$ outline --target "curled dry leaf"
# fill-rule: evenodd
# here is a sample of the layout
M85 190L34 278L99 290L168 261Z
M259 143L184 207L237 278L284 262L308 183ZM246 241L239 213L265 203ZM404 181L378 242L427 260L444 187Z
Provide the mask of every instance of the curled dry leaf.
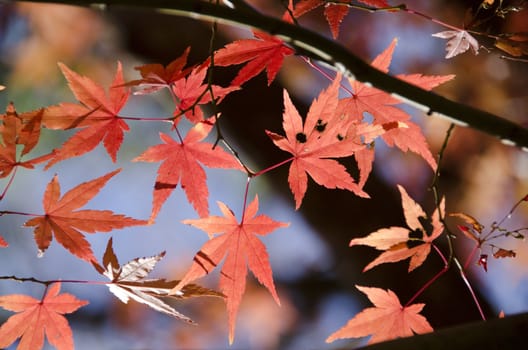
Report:
M455 217L457 217L463 220L468 224L476 231L480 234L481 234L484 227L479 221L470 215L464 213L458 212L454 213L449 213L448 216Z
M479 45L478 41L465 30L451 30L449 31L445 31L432 34L432 36L444 39L448 39L446 46L447 53L445 57L447 59L454 57L465 52L470 49L472 50L475 55L477 55L479 50Z
M200 296L208 296L223 297L222 293L192 284L186 286L175 295L169 295L169 293L180 281L168 281L164 279L147 279L148 274L153 270L155 266L164 256L165 252L149 257L136 258L121 266L120 265L112 247L112 238L110 238L107 245L103 258L103 267L93 260L92 263L96 270L112 281L107 285L111 293L112 293L125 304L131 299L144 304L155 310L166 314L189 323L194 323L190 318L178 312L172 307L159 298L164 297L170 297L182 299Z
M499 248L493 253L493 257L497 259L498 258L504 258L508 257L515 258L516 256L516 255L515 251L511 250L507 250L502 248Z

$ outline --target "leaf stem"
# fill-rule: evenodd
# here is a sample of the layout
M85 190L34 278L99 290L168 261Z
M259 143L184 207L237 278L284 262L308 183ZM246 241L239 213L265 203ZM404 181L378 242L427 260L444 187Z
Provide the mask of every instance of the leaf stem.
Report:
M480 304L474 291L469 281L468 280L463 268L458 260L459 259L453 258L453 260L459 271L459 273L461 277L469 291L478 310L482 319L482 320L486 320L486 316L485 316Z

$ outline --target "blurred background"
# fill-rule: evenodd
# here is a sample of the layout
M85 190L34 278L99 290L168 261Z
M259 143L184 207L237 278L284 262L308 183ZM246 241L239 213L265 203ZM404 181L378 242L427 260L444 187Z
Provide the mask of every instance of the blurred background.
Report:
M407 275L407 263L384 265L363 274L361 269L379 253L372 248L347 247L350 240L384 227L405 225L396 184L402 184L429 214L434 209L430 185L433 174L424 159L389 148L377 142L375 168L365 188L372 199L361 199L348 192L321 188L311 182L300 210L296 212L287 183L286 166L252 181L250 199L258 192L260 203L259 212L291 225L264 237L282 306L277 306L265 288L249 277L239 314L234 349L330 349L363 345L364 339L325 344L323 340L370 303L353 285L362 285L394 290L403 303L442 268L442 261L434 253L422 267ZM0 83L8 88L0 93L0 109L12 100L19 113L62 102L75 100L57 66L57 61L107 87L111 82L118 60L123 63L126 81L139 78L133 67L147 63L167 64L191 46L190 65L207 59L212 24L148 11L114 8L102 12L75 7L26 3L0 4ZM445 61L445 41L430 35L446 29L426 19L404 13L371 13L352 9L343 22L339 41L368 62L386 48L394 37L399 39L391 65L390 73L456 74L456 79L435 90L439 94L528 126L528 63L506 59L485 39L479 55L467 53ZM69 316L77 349L228 349L226 308L220 299L199 298L172 305L200 324L194 328L136 303L123 304L102 285L63 284L63 290L91 303ZM0 206L2 210L42 213L41 199L46 185L57 173L63 193L81 183L120 167L122 171L85 207L111 210L145 220L151 211L152 188L159 164L130 162L149 146L159 143L158 133L170 130L164 123L133 122L114 165L102 147L82 157L63 161L45 172L21 169ZM528 155L478 131L456 127L441 163L440 191L447 197L447 212L463 212L474 216L487 228L504 217L518 200L528 193ZM287 59L276 81L268 88L263 74L244 85L244 89L228 96L220 106L225 135L251 169L260 170L287 158L287 154L273 146L263 129L282 133L282 88L286 88L303 116L314 97L329 84L327 79L294 56ZM101 258L110 235L121 264L137 257L168 251L152 276L179 280L208 235L183 224L181 220L198 217L178 187L163 207L155 225L88 235L96 256ZM49 250L39 259L31 230L21 227L26 217L2 216L0 233L11 246L0 251L0 275L52 279L104 280L92 267L67 253L63 247L53 241ZM516 259L489 259L487 273L472 260L467 274L487 315L493 319L502 309L506 315L528 311L528 251L526 241L510 239L497 242L500 247L516 251ZM498 1L486 10L475 11L483 1L406 1L407 6L455 26L474 25L479 31L494 34L528 32L528 10L508 14L503 18L497 16ZM426 304L423 313L436 329L479 319L479 313L457 271L453 267L416 300ZM218 199L240 214L246 179L243 174L221 170L208 171L211 214L218 215ZM121 115L140 117L168 117L174 109L168 94L160 93L148 96L133 96ZM422 126L434 155L439 151L449 124L443 120L428 117L406 106L414 121ZM32 154L39 155L59 146L73 133L44 130L40 145ZM39 298L43 289L41 285L2 280L0 294L24 293ZM215 43L218 48L233 40L252 36L249 31L220 24ZM322 8L302 17L300 23L331 38ZM528 206L525 202L503 225L510 230L528 226ZM247 1L264 13L281 17L285 6L278 0ZM463 262L472 249L472 243L462 237L456 240L456 254ZM237 68L216 70L217 85L228 86ZM216 289L218 272L196 282ZM502 7L525 2L503 0ZM448 219L454 233L459 221ZM0 320L12 314L0 310ZM444 240L439 241L441 248L447 251Z

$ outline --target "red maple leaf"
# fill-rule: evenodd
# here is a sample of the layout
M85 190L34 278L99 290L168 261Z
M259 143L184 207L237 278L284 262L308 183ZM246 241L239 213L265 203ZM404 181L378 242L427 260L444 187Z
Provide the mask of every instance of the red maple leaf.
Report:
M193 123L196 123L204 119L203 113L199 106L211 102L213 94L217 104L229 93L240 88L236 86L233 86L225 88L217 85L211 85L209 90L208 84L202 84L206 76L207 70L199 67L193 70L187 77L174 82L171 87L172 91L179 101L173 114L176 116L182 113Z
M177 293L188 283L207 274L217 267L225 257L224 263L220 277L219 288L226 297L227 308L229 321L229 342L232 343L234 338L236 317L242 296L245 291L247 268L251 270L260 283L268 289L277 303L280 304L275 288L268 256L266 249L262 242L258 239L257 235L265 235L279 228L288 226L288 224L274 221L266 215L256 215L258 208L258 196L246 208L240 223L238 223L233 213L225 204L218 202L221 211L224 216L212 216L200 219L183 221L183 223L191 225L203 230L208 233L211 239L203 245L200 251L196 254L192 265L178 285L173 289L172 293ZM222 234L217 236L213 238L214 234Z
M8 247L8 243L3 239L4 238L0 236L0 247L4 248L7 247Z
M60 62L59 66L67 80L72 91L77 99L82 104L64 103L49 107L45 111L41 122L46 128L63 130L75 128L82 128L65 142L60 149L56 150L55 157L46 165L46 169L58 162L72 157L76 157L91 151L102 141L105 148L113 161L116 161L117 153L124 139L124 131L128 131L130 127L117 115L127 102L130 93L129 89L125 87L123 77L121 64L118 63L116 74L108 95L102 87L86 77L78 75Z
M9 318L0 328L0 348L6 348L19 338L21 339L17 349L28 349L35 350L42 349L44 345L44 337L46 337L49 343L58 349L63 350L74 349L73 337L72 332L67 320L63 315L74 312L89 302L81 300L70 294L66 293L59 294L61 282L52 284L41 301L29 296L16 294L12 295L0 296L0 307L17 313Z
M289 0L288 10L283 15L282 19L287 22L292 23L298 18L320 6L324 5L325 7L324 13L331 30L333 37L337 38L340 28L340 24L349 11L349 7L345 3L341 4L330 4L325 0L302 0L293 5L293 0ZM358 2L377 8L383 8L391 6L384 0L358 0Z
M43 199L45 214L28 220L23 226L34 227L34 237L40 252L44 252L49 246L52 240L52 233L56 240L73 254L81 259L88 261L96 260L89 243L80 231L89 233L102 232L108 232L120 228L137 225L145 225L147 221L134 219L119 214L115 214L109 210L75 210L83 206L90 201L113 176L121 170L117 170L93 180L82 183L69 191L60 198L61 192L57 176L54 176L46 188Z
M16 111L14 106L11 102L6 109L6 114L0 115L0 119L2 123L0 126L0 134L2 137L2 145L0 145L0 178L6 177L12 172L15 167L20 166L31 169L37 164L48 160L53 154L49 154L25 161L21 161L21 158L29 153L37 145L40 135L42 110L19 114ZM17 145L22 146L22 151L17 153Z
M431 218L432 232L428 233L424 227L420 219L426 218L426 215L418 203L417 203L410 197L402 186L397 185L402 197L402 204L404 215L408 228L400 227L396 227L384 228L376 231L363 238L352 239L349 246L360 245L366 245L385 251L364 268L364 272L380 264L395 262L410 258L409 272L422 265L429 254L431 249L432 242L443 233L444 227L440 220L440 211L444 212L444 200L440 203L440 208L435 210Z
M153 191L153 206L150 221L154 220L163 204L175 188L180 183L186 194L189 201L201 217L208 216L208 190L206 182L206 174L200 163L210 167L243 170L242 166L233 155L210 143L201 142L210 132L216 120L212 117L208 119L198 123L191 129L183 140L179 143L166 134L160 132L160 138L164 143L150 147L132 161L161 162Z
M184 69L184 68L187 63L187 58L190 51L190 47L187 47L183 54L179 57L175 59L165 67L160 64L148 64L136 67L134 69L139 71L142 79L134 80L124 84L127 86L139 86L143 89L134 93L137 94L143 94L152 93L164 88L170 87L172 84L188 75L192 68L192 67Z
M335 40L339 34L340 26L344 18L349 12L349 7L345 5L330 5L325 7L324 13L331 30L333 36Z
M383 133L383 128L378 126L377 130L359 123L345 114L335 113L338 105L338 93L341 76L337 76L331 86L320 94L310 107L304 125L301 117L289 97L288 93L284 90L285 109L283 117L283 126L286 137L266 131L277 147L293 155L288 177L288 181L296 203L296 210L300 207L307 188L308 179L307 174L311 176L315 182L328 188L337 188L349 190L362 197L369 197L361 189L343 165L331 158L337 158L350 156L365 148L360 138L365 137L365 142L369 142L375 137Z
M286 45L282 40L266 33L257 31L253 31L254 36L258 39L246 39L238 40L229 44L215 52L214 59L215 66L226 66L247 63L238 73L231 85L239 86L257 75L266 68L267 74L268 85L271 84L282 65L285 56L294 55L294 50Z
M347 113L352 115L362 121L364 113L368 113L374 117L373 125L386 124L393 122L398 122L402 127L394 128L383 134L382 137L386 144L392 147L395 146L399 148L404 152L411 151L418 154L425 159L432 169L436 169L436 162L422 133L419 126L410 121L410 115L401 109L394 106L402 102L383 91L370 87L354 80L351 83L354 93L351 97L340 100L339 109L342 113ZM454 75L438 76L424 76L420 74L413 74L411 75L398 75L398 78L428 90L454 78ZM393 40L389 47L373 60L372 66L384 72L388 72L388 68L391 61L393 52L397 41Z
M363 337L371 335L369 344L380 342L402 337L408 337L414 334L421 334L432 332L433 329L425 317L419 314L425 305L424 303L402 306L397 296L393 291L370 287L355 286L368 297L375 307L366 308L353 318L349 320L347 324L327 338L326 342L332 342L338 339Z

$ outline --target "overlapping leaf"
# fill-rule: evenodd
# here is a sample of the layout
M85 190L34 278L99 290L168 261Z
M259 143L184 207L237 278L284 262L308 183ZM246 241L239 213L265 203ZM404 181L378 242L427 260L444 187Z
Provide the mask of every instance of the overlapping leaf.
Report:
M14 105L11 103L7 106L5 114L0 115L0 119L2 123L0 126L0 134L2 137L2 144L0 148L0 178L6 177L12 172L15 167L20 166L31 169L37 164L48 160L53 154L49 154L25 161L20 159L29 153L37 145L40 135L42 110L19 114L16 111ZM19 156L17 152L17 146L23 146Z
M12 295L0 296L0 307L18 313L9 318L0 328L0 348L7 348L19 338L21 338L17 348L18 349L38 350L43 348L45 336L51 345L60 350L74 350L74 345L72 332L67 320L63 315L72 313L89 302L81 300L70 294L66 293L59 294L61 283L54 283L49 288L42 301L29 296L16 294Z
M446 44L446 49L447 53L445 57L447 59L452 58L467 51L467 50L471 49L475 55L477 55L480 47L478 41L465 30L451 30L449 31L445 31L432 34L432 36L448 40Z
M176 295L170 295L169 293L180 281L168 281L164 279L148 279L147 277L154 268L157 263L164 257L165 251L152 257L137 258L132 260L121 266L119 263L112 246L112 239L109 239L103 258L103 266L93 261L92 262L97 271L107 277L111 281L108 285L110 291L125 304L131 299L144 304L159 312L161 312L189 323L194 323L191 319L177 311L161 299L163 297L170 297L182 299L200 296L209 296L222 297L222 294L212 290L191 284L186 286Z
M61 196L60 184L56 175L48 185L43 196L43 206L46 214L28 220L24 225L28 227L34 227L34 237L40 252L44 252L49 246L54 235L56 240L73 254L81 259L88 261L95 260L90 244L80 231L89 233L102 232L107 232L117 229L137 225L145 225L147 221L134 219L120 214L115 214L109 210L76 210L90 201L112 177L121 170L117 170L93 180L82 183Z
M365 245L373 247L384 252L365 267L363 271L366 271L380 264L395 262L410 258L409 272L422 265L430 252L432 243L435 239L441 235L444 229L443 225L440 220L440 211L444 212L444 200L442 200L440 207L435 210L431 218L432 232L428 233L421 222L427 217L420 205L413 200L402 186L397 185L402 197L402 204L404 215L408 228L400 227L393 227L381 229L370 234L363 238L352 239L349 246L360 245Z
M331 86L322 92L312 104L304 122L289 97L288 93L284 91L285 110L283 116L283 127L286 135L282 136L268 131L267 133L277 147L293 155L288 177L288 181L296 203L296 210L300 207L306 191L308 182L308 173L316 183L329 188L337 188L349 190L362 197L369 197L353 179L344 166L332 158L348 157L365 148L364 142L368 143L386 131L381 126L373 127L360 123L352 118L348 118L347 113L337 113L338 97L341 76L337 76Z
M200 105L206 104L212 101L212 95L218 104L227 94L240 88L237 86L223 87L212 84L209 88L207 84L202 84L206 76L207 70L202 68L195 68L186 78L182 78L174 82L171 87L174 94L178 99L174 115L180 115L182 112L193 124L203 120L204 116L202 111Z
M419 314L422 310L425 304L415 304L402 306L396 294L390 290L385 290L378 288L355 286L367 296L374 306L363 310L353 318L349 320L347 324L327 338L325 342L332 342L338 339L371 336L368 343L370 344L389 340L402 337L407 337L417 334L432 333L433 329L425 317Z
M173 293L178 293L188 283L209 273L214 269L225 259L220 276L219 288L227 298L226 302L229 321L229 340L231 344L234 338L236 317L242 296L245 290L246 283L247 267L251 270L260 283L268 289L277 303L280 304L279 298L276 292L272 276L272 272L266 248L257 235L265 235L288 224L275 221L265 215L256 215L258 210L258 196L246 208L240 223L238 223L233 213L225 204L217 202L224 217L218 216L212 216L200 219L183 221L183 223L194 226L207 232L211 239L203 245L200 251L196 254L192 265L179 284L174 288Z
M257 75L265 69L267 73L268 86L271 84L282 65L285 56L293 55L294 50L286 45L282 40L278 38L263 32L254 31L253 33L256 39L246 39L238 40L227 45L223 48L215 52L214 59L215 66L227 66L245 63L247 64L240 70L231 84L237 86L241 85Z
M136 94L143 94L152 93L164 88L169 88L174 83L187 76L191 70L192 67L184 69L184 68L187 63L187 58L190 51L190 47L187 47L183 54L164 67L162 64L148 64L136 67L134 68L138 70L142 78L140 79L131 81L125 84L127 86L140 86L142 89L134 93Z
M324 5L325 7L324 13L331 30L333 37L337 39L340 29L340 25L344 18L349 13L349 8L344 1L342 4L331 4L324 0L303 0L299 1L294 5L292 0L289 1L288 10L283 15L282 19L290 23L307 13L319 7ZM377 8L383 8L391 6L384 0L358 0L358 2Z
M158 162L163 161L158 170L153 195L153 206L150 221L154 220L163 204L175 188L180 183L186 194L189 201L201 217L207 216L209 212L208 207L208 190L206 182L206 174L201 164L210 167L230 169L242 169L241 165L233 155L210 143L202 141L210 132L214 124L214 116L208 119L198 123L191 129L181 143L177 142L168 135L160 133L160 138L164 143L150 147L144 153L133 160L135 161Z
M353 96L340 100L338 109L343 113L347 113L362 121L366 113L370 114L373 118L373 125L390 125L390 123L399 123L401 126L388 131L382 135L382 139L391 147L395 146L405 152L410 151L416 153L426 160L432 169L436 169L436 162L431 152L424 136L418 125L410 121L411 117L409 114L395 106L401 103L399 100L387 93L354 80L350 82L353 89ZM426 90L429 90L454 78L454 75L436 76L424 76L420 74L413 74L409 75L398 75L397 77L410 83L418 86ZM389 47L373 60L372 66L384 72L388 72L394 49L397 41L393 40ZM372 155L368 159L374 160Z
M86 77L78 75L63 64L59 63L60 68L66 78L71 89L77 99L82 104L64 103L49 107L45 111L42 118L42 123L46 128L63 130L75 128L81 129L65 142L60 149L56 150L55 157L45 166L48 168L60 161L73 157L79 156L93 150L101 141L114 163L116 161L117 155L124 138L124 132L129 130L129 126L118 115L126 103L130 94L129 90L124 84L121 64L118 63L116 74L108 94L102 87Z

